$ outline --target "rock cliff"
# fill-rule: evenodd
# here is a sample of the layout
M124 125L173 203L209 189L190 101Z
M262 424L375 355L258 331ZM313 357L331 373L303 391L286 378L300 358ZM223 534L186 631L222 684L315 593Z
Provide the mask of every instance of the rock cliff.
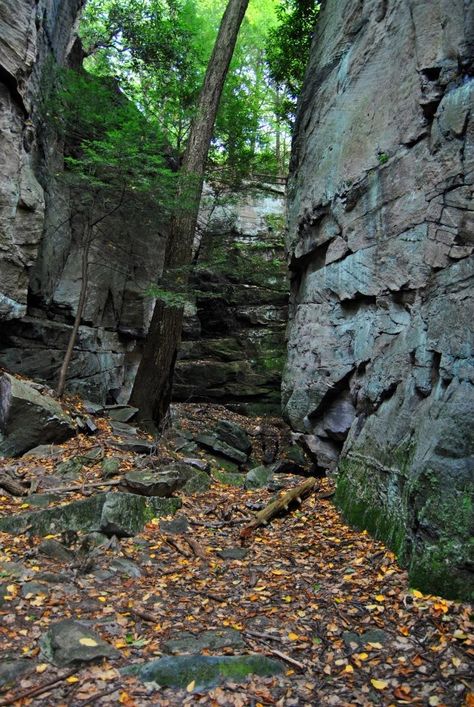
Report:
M82 236L81 205L60 176L63 166L63 143L45 122L40 108L54 64L79 66L82 57L79 43L75 41L75 26L83 0L68 0L59 3L54 0L7 0L0 5L0 150L4 158L0 167L0 363L10 370L52 383L56 381L78 304L81 280ZM153 303L146 290L162 268L166 228L158 215L126 206L101 222L101 235L94 240L90 253L88 297L75 353L68 376L68 390L78 390L92 399L125 400L139 354L140 340L146 331Z
M283 382L284 413L294 428L304 434L320 466L337 470L337 500L348 519L386 539L409 569L413 585L452 596L469 596L474 590L473 573L474 380L473 331L474 217L472 196L474 180L473 49L474 5L456 0L327 0L322 10L297 119L289 192L289 250L292 275L288 359Z
M175 372L173 396L176 401L214 402L229 405L242 412L257 414L278 414L280 410L280 393L281 375L285 353L285 332L288 298L283 234L284 214L284 187L276 185L258 190L247 189L220 202L209 190L203 199L200 218L202 235L196 257L195 302L188 310L181 349Z

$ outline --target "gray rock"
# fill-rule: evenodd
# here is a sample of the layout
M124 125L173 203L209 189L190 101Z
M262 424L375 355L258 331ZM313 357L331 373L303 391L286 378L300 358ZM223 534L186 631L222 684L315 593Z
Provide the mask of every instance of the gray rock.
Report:
M216 426L214 431L222 441L234 448L244 452L247 456L251 453L252 447L251 441L246 431L240 425L228 420L220 420Z
M279 662L260 655L243 655L241 656L188 656L166 657L137 666L131 666L122 671L125 674L134 674L146 683L155 683L163 687L171 687L184 688L194 681L196 690L216 685L227 680L242 682L250 675L269 676L280 674L284 670L284 666Z
M210 463L204 459L194 458L184 458L182 463L196 468L204 472L209 472L210 468Z
M131 437L125 437L121 436L121 442L114 442L114 446L119 449L137 454L145 454L152 455L156 450L156 443L144 439Z
M177 535L189 532L189 523L186 517L178 515L173 519L169 521L160 521L160 529L164 532Z
M263 488L267 486L271 480L274 473L272 467L258 466L248 472L245 477L245 487L250 489Z
M50 592L50 588L47 584L37 581L30 581L24 583L21 587L21 593L22 597L37 595L46 595Z
M109 479L119 474L121 464L121 460L116 457L109 457L102 460L101 470L101 474L103 479Z
M147 521L154 517L173 513L182 505L179 499L146 498L135 494L115 492L97 494L85 500L72 502L66 505L40 511L28 512L6 517L0 519L0 530L11 533L26 532L41 536L66 531L100 532L108 536L126 537L132 536L141 531Z
M41 494L33 494L28 496L28 504L35 507L42 508L46 508L52 503L56 501L60 498L60 495L54 494L43 493Z
M65 619L50 626L45 637L40 640L42 652L46 659L58 666L62 667L89 662L94 662L103 658L113 659L120 657L120 653L112 646L104 641L96 634L80 622L72 619Z
M248 555L249 551L247 548L235 547L231 548L227 548L216 553L223 559L232 560L242 560Z
M244 464L247 459L247 454L239 450L234 448L222 441L215 434L210 433L206 434L199 434L196 438L196 442L202 447L218 454L238 464Z
M222 471L215 469L212 473L212 477L219 482L225 485L236 487L243 487L245 483L245 475L241 473L230 472L226 471Z
M125 484L135 493L145 496L168 497L185 485L186 481L183 475L178 470L158 471L149 469L142 471L137 470L126 473L124 477Z
M374 629L370 629L361 634L345 631L342 636L344 642L349 648L351 643L355 643L359 648L370 642L371 643L377 643L386 644L390 637L385 631L376 628Z
M82 458L77 457L66 460L62 462L55 467L55 472L66 478L70 480L76 480L80 477L80 473L83 467L83 463Z
M120 406L119 404L114 406L106 406L108 413L109 417L113 420L117 422L127 423L135 416L138 411L138 408L126 405Z
M64 413L58 402L49 396L40 393L26 382L3 372L0 376L0 456L18 456L40 444L51 442L62 442L75 434L75 427L70 417Z
M47 445L39 445L30 450L21 456L25 458L57 458L63 452L57 445Z
M408 568L412 584L427 592L473 599L474 583L471 536L474 518L469 499L474 495L473 468L474 372L473 290L474 262L470 253L473 236L473 119L474 83L461 68L469 62L472 13L462 0L451 1L448 15L437 2L408 4L393 0L389 11L367 12L360 6L347 13L348 3L327 0L321 11L295 126L288 204L288 248L292 279L287 361L282 386L284 414L294 429L305 435L315 465L338 475L336 500L350 522L367 529L389 544ZM384 80L380 82L380 66L385 66Z
M110 569L118 574L126 576L132 578L139 578L142 576L142 572L138 565L131 561L125 558L114 558L110 564Z
M27 673L34 670L35 665L31 660L25 659L8 659L0 661L0 688L5 690L16 685L19 679Z
M230 628L223 628L221 629L204 631L198 634L194 634L186 632L180 633L178 637L166 641L163 646L163 652L173 654L197 654L205 650L218 650L229 647L238 648L242 648L245 644L241 634L237 630Z
M54 539L44 539L38 546L38 552L43 555L51 559L68 564L72 562L74 558L74 554L61 543Z

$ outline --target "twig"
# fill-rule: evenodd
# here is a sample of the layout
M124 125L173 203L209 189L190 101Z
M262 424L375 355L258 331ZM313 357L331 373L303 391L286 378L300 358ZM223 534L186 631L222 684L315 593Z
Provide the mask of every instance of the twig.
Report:
M112 694L116 692L121 688L115 687L93 695L88 699L85 702L81 702L81 707L86 707L87 705L91 705L96 703L98 699Z
M121 484L126 485L124 481L116 479L111 481L92 482L85 484L66 487L62 487L48 488L47 491L49 493L57 493L74 491L83 492L85 488L95 488L103 486L108 487L117 486Z
M38 696L50 691L57 685L61 683L69 677L78 672L79 668L76 668L69 671L60 677L49 681L41 685L19 693L14 697L10 699L5 699L0 701L0 707L6 707L26 698Z
M126 611L131 614L138 617L147 622L156 624L159 623L158 618L149 612L145 610L140 608L132 607L133 608L127 607Z
M164 541L182 555L187 558L191 557L191 554L182 548L174 539L169 536L165 536Z
M186 534L183 534L182 537L188 544L191 548L194 554L198 557L202 559L207 560L208 558L203 548L197 541Z
M306 666L302 663L282 652L276 649L268 648L269 652L301 670L305 670Z

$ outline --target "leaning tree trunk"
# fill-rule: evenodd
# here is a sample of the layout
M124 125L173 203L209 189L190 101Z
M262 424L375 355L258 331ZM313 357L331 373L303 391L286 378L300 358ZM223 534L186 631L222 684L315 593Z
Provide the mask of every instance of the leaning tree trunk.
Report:
M204 172L216 116L224 83L232 57L237 37L249 0L229 0L207 69L197 108L197 113L192 125L182 167L182 177L177 203L184 202L186 206L175 213L172 219L165 261L165 270L180 272L180 287L186 286L188 278L187 269L192 260L192 248L204 178ZM181 338L183 307L171 307L160 301L155 308L129 403L139 408L138 418L141 424L150 429L161 427L169 407L175 362Z

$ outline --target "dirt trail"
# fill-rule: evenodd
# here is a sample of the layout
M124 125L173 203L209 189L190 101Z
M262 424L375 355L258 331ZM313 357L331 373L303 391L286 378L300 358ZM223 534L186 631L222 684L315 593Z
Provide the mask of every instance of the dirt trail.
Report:
M282 705L474 705L471 682L474 635L469 634L469 606L409 590L406 572L400 569L390 551L364 533L348 528L330 500L311 495L296 511L275 520L266 528L258 528L243 548L238 533L252 515L275 495L264 489L250 491L213 482L210 490L187 498L170 525L153 518L142 533L80 554L76 537L68 538L76 559L69 564L38 555L39 538L0 534L0 582L4 588L0 605L0 647L2 659L21 659L28 667L0 697L0 704L68 705ZM134 677L125 677L118 672L125 665L155 658L173 650L167 642L175 638L192 642L189 633L202 637L205 630L234 629L235 644L217 649L200 647L201 654L263 654L283 662L283 674L272 677L252 677L243 683L229 682L196 692L193 686L153 690ZM83 621L120 653L116 658L71 670L54 668L40 653L39 640L52 624L67 617ZM110 444L110 431L104 423L98 437L71 441L62 447L65 456L89 445ZM25 500L1 496L2 512L23 507ZM204 414L198 413L189 426L211 424ZM175 456L164 444L159 451L163 458ZM21 576L10 563L20 563L26 572ZM120 571L109 569L119 561ZM44 685L42 694L32 692ZM41 587L34 586L39 575ZM303 479L294 476L294 485Z

